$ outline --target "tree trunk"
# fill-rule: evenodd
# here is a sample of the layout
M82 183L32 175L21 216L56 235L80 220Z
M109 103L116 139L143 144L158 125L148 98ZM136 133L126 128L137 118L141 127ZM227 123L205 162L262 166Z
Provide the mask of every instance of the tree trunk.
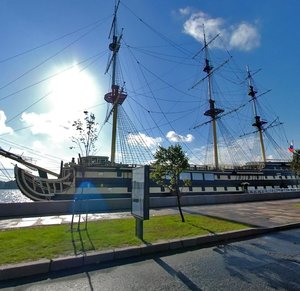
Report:
M184 216L181 208L181 199L179 189L176 190L177 201L178 207L180 214L182 222L185 222Z

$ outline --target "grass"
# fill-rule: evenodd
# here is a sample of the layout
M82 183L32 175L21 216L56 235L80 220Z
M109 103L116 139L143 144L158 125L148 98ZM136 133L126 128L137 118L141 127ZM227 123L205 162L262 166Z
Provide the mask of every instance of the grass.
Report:
M296 204L295 205L296 208L300 208L300 203Z
M84 225L82 223L80 232L70 232L70 225L41 226L35 227L4 230L0 231L0 264L7 264L38 260L44 258L51 259L57 257L82 253L89 251L110 249L122 247L139 245L143 243L135 236L135 221L133 217L126 219L117 219L88 222L88 229L83 231ZM191 215L185 214L186 223L182 223L179 215L159 216L151 217L149 221L144 221L144 240L148 243L153 243L162 240L172 239L217 233L248 228L248 226L236 223L198 215Z

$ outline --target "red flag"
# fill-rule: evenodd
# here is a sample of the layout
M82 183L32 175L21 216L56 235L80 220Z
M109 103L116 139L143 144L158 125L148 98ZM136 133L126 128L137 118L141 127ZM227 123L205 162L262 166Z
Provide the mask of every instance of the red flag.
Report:
M289 152L293 153L294 152L294 148L293 143L291 143L288 149L289 151Z

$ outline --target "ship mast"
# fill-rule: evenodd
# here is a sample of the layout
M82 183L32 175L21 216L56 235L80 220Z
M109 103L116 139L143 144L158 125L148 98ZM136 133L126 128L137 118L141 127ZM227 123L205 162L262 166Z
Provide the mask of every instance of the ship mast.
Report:
M218 148L217 135L217 126L216 122L217 116L223 112L225 111L223 109L215 108L215 100L213 99L212 92L212 75L213 67L210 63L209 57L208 54L208 44L206 40L205 31L204 34L204 42L205 62L205 66L203 70L207 75L208 85L208 92L209 104L210 108L203 114L206 116L210 116L212 121L213 139L214 158L214 162L215 168L219 168Z
M123 92L123 88L121 88L117 83L117 79L116 75L117 71L117 58L120 47L120 42L122 38L122 32L119 36L117 33L117 16L118 8L121 0L116 0L115 5L114 15L110 32L111 43L109 44L109 48L112 53L111 57L107 66L106 73L110 70L111 72L111 92L105 94L104 98L106 102L112 104L112 108L106 119L106 122L112 113L113 117L112 130L111 153L111 163L113 164L115 163L116 145L117 130L118 110L118 106L122 104L126 98L127 94Z
M247 74L249 91L248 94L251 98L251 99L253 106L254 119L255 119L254 123L251 125L257 128L259 136L261 150L262 158L263 162L266 163L266 156L264 143L263 136L263 125L267 123L266 121L262 120L258 114L257 107L257 99L256 95L257 91L256 92L253 85L253 81L248 65L247 68Z

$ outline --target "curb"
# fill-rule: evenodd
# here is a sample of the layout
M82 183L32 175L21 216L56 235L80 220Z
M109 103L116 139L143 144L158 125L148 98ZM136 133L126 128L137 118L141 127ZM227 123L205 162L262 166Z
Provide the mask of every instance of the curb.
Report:
M145 244L137 246L100 251L90 252L85 255L70 256L66 257L51 259L53 260L44 259L32 262L6 265L0 266L0 281L15 279L37 275L74 268L104 263L127 258L139 257L139 256L155 254L163 252L172 251L193 247L207 246L215 245L221 243L226 243L229 241L241 240L260 235L272 232L286 230L300 227L300 223L294 223L268 228L253 228L237 231L232 231L219 234L214 234L194 237L178 240L172 240L154 243L149 245Z

